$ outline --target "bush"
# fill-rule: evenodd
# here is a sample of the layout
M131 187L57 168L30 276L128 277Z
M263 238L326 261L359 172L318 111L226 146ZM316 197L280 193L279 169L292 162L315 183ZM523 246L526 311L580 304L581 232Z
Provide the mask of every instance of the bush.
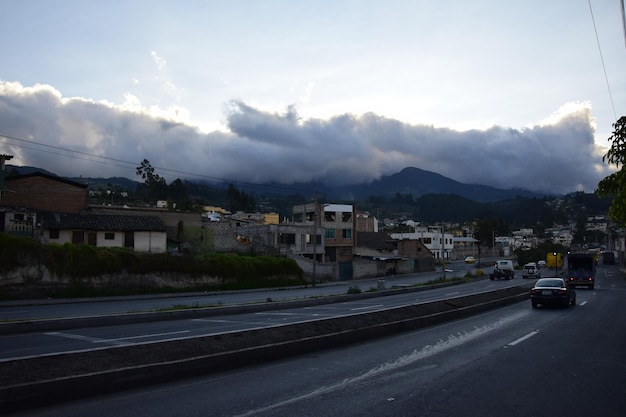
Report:
M302 270L293 259L264 256L249 256L217 253L192 256L178 256L165 253L157 254L138 253L124 248L100 248L85 244L52 244L42 245L32 239L22 238L0 233L0 272L7 272L22 266L43 266L60 279L67 279L72 288L84 288L87 279L107 275L122 275L127 273L135 275L166 274L196 277L213 277L222 279L222 284L217 288L213 285L211 289L236 289L259 288L305 284ZM197 290L210 288L185 288L184 290ZM135 287L134 293L142 290Z

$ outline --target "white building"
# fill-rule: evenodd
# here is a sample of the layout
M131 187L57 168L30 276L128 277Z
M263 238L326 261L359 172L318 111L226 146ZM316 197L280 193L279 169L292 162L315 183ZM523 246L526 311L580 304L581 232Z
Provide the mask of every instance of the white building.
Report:
M404 240L404 239L421 241L433 254L436 259L440 259L449 260L454 247L453 234L444 232L440 227L434 227L416 227L416 232L404 233L394 233L390 234L393 239L400 240Z

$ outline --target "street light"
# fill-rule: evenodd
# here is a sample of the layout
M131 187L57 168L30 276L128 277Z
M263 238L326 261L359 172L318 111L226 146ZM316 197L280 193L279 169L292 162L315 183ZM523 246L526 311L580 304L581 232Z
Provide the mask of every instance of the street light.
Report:
M555 265L555 276L558 277L558 262L557 253L555 250L553 253Z

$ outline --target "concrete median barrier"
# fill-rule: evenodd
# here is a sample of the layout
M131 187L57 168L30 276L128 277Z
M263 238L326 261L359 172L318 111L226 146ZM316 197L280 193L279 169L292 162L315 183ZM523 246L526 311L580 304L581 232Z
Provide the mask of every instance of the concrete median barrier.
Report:
M511 287L500 290L387 310L279 326L200 337L182 338L159 343L148 343L79 352L49 355L0 362L0 408L6 411L15 411L97 395L213 373L249 365L387 336L467 316L528 298L528 289L523 287Z

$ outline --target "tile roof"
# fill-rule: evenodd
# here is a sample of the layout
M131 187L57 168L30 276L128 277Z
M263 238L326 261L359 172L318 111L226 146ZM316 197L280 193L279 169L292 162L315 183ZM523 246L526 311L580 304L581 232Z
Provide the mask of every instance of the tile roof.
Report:
M109 215L88 214L55 213L47 212L41 214L42 226L46 229L73 229L86 230L109 231L166 231L166 226L164 222L160 217L152 216Z

